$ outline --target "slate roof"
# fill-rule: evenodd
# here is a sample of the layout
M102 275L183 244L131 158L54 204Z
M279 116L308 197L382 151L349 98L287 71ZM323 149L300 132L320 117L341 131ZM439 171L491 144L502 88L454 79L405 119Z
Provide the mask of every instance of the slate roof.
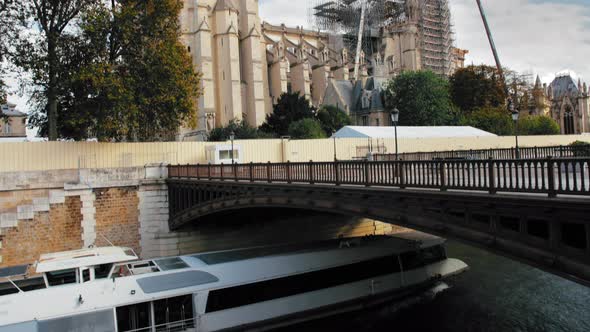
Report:
M26 117L26 114L16 110L16 105L12 104L3 104L5 105L1 105L0 108L3 114L7 116L20 117Z
M576 84L573 79L570 75L556 77L553 81L550 86L552 90L553 99L560 99L566 96L576 96L579 94L579 90Z

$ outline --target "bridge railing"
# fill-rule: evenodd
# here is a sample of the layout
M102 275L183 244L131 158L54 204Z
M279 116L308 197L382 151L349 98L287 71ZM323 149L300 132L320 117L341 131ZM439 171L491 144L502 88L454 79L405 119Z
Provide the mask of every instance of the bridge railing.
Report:
M514 148L490 149L462 150L427 152L418 152L400 153L397 157L403 160L424 160L447 159L456 159L483 160L491 158L498 159L515 159L518 157L524 159L544 159L549 157L562 158L590 157L590 146L573 146L554 146L532 147L521 147L517 150ZM372 156L374 160L383 161L395 160L396 154L376 154Z
M218 165L185 165L169 166L168 174L169 178L189 178L206 180L261 181L268 182L374 186L408 188L423 188L445 190L453 189L458 190L486 191L490 193L503 192L514 192L547 194L552 197L558 194L577 195L590 195L590 175L589 170L590 158L549 158L543 159L432 160L398 161L357 161L278 163L261 163Z

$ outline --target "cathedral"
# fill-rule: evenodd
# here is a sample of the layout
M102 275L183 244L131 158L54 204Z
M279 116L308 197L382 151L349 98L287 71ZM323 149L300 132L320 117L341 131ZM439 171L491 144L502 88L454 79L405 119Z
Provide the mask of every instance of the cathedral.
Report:
M555 120L559 125L561 129L561 135L578 134L590 132L590 97L587 85L578 80L577 85L574 80L569 74L559 75L547 86L547 84L542 84L538 76L532 92L534 102L531 104L530 113L536 115L544 115L549 116Z
M401 71L428 69L446 75L463 66L465 51L452 47L448 8L445 0L407 0L402 18L378 30L368 32L376 51L369 55L364 50L360 52L357 71L355 71L355 52L344 45L343 36L295 27L263 23L259 18L258 0L183 0L184 4L180 17L183 41L192 57L195 68L202 73L201 81L203 93L198 102L199 112L199 127L195 129L181 129L179 140L202 140L211 129L226 125L233 120L245 121L252 126L260 126L272 110L273 103L285 92L297 92L306 98L315 106L326 104L336 105L348 113L357 122L372 125L388 125L386 110L379 100L381 84Z

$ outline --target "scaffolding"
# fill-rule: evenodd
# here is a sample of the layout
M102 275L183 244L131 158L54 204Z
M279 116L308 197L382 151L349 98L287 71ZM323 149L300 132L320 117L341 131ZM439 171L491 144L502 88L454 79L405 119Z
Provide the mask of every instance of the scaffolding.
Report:
M453 68L453 47L454 41L448 0L419 0L420 16L417 22L410 22L406 13L406 0L316 0L309 12L310 23L317 29L329 32L336 35L341 35L345 46L350 50L355 50L358 42L358 36L362 35L362 49L367 59L372 58L374 54L382 50L382 38L385 31L390 30L396 30L410 23L417 23L419 30L419 47L421 51L421 59L422 69L429 70L442 75L450 75ZM359 33L363 3L365 14L363 29L364 33Z
M422 0L421 17L419 24L420 25L422 60L422 69L429 70L444 75L451 75L453 57L452 48L454 42L448 0Z

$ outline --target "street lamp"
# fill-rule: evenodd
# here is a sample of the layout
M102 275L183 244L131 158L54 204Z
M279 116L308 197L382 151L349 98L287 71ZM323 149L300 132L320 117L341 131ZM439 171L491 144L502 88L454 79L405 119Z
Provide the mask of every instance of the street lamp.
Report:
M336 135L335 137L336 132L334 129L332 133L333 143L334 160L335 163L337 161L337 157L336 144Z
M232 130L229 137L231 141L231 161L233 165L234 163L234 144L235 134Z
M514 122L515 134L515 144L516 142L515 151L515 155L516 159L520 159L518 140L518 125L519 113L515 108L514 104L510 99L509 101L509 109L511 113L512 118Z
M392 122L394 126L395 134L395 154L396 160L399 160L398 155L398 146L397 129L397 125L399 118L399 110L396 108L394 108L390 115L391 117Z

